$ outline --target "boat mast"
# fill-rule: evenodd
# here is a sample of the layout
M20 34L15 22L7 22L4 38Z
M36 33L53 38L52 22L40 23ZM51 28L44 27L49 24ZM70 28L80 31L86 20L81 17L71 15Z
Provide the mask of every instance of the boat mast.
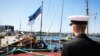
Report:
M89 15L88 3L88 0L86 0L86 15Z
M62 7L61 16L60 27L60 31L59 38L60 38L62 34L61 29L62 31L62 25L63 13L64 1L65 0L62 0ZM60 41L59 39L59 43L60 45Z
M42 3L42 8L41 15L41 19L40 30L40 40L44 40L42 38L42 25L43 13L43 0Z
M21 21L20 19L19 30L21 34L21 28L22 26Z
M88 0L86 0L86 16L90 15L89 14L88 4ZM89 26L88 22L89 24L89 18L88 20L86 29L85 33L86 31L87 35L89 35L88 30L88 24Z

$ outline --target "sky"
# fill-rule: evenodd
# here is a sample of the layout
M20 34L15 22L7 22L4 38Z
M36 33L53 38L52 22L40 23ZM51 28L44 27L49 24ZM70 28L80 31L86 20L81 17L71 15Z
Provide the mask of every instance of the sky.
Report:
M62 2L63 0L0 0L0 25L10 25L14 26L15 30L27 31L31 31L31 26L28 25L28 21L29 19L28 17L34 13L42 4L41 1L43 1L43 24L42 31L47 32L59 32L60 30L61 13L62 11ZM70 20L66 17L73 15L85 15L86 13L86 0L64 0L63 12L62 21L62 32L67 33L71 32L71 27L69 26L70 22ZM100 33L100 29L99 31L100 25L100 6L99 8L100 2L99 4L100 0L88 0L89 2L89 18L90 16L89 21L89 33ZM41 15L39 15L36 19L34 24L32 26L32 31L40 31L40 23ZM96 15L96 19L95 17Z

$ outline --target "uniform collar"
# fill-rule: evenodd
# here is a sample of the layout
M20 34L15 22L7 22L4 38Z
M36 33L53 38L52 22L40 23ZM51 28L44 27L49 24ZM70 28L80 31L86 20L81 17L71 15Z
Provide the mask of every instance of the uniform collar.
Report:
M88 36L84 33L80 34L78 34L78 35L74 37L78 38L88 38Z

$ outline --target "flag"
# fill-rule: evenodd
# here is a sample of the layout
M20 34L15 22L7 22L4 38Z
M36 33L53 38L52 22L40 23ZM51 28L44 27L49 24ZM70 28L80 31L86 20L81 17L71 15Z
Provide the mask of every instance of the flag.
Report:
M28 24L31 25L32 25L39 14L41 14L42 10L42 6L40 6L33 15L29 16L29 20Z

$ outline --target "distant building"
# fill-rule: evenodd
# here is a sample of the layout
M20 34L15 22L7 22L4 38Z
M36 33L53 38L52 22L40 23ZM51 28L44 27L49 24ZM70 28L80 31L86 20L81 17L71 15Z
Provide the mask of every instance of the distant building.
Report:
M0 32L4 31L9 29L10 30L13 32L14 32L14 26L8 25L0 25Z

